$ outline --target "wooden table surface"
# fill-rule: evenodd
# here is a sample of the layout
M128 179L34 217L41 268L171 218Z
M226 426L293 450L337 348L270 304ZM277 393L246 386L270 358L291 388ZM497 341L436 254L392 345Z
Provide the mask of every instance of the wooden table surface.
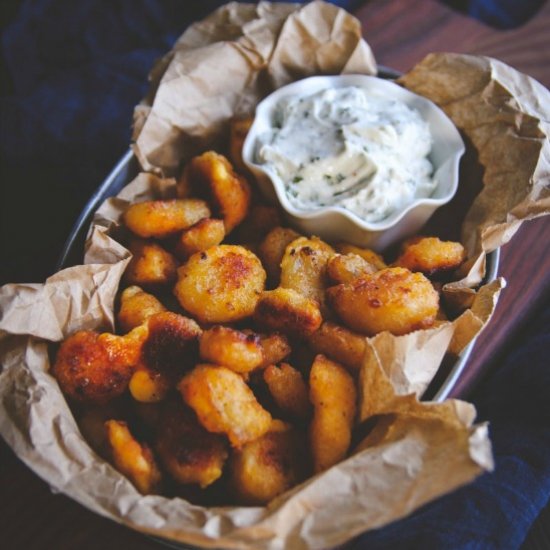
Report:
M371 0L355 12L363 25L365 38L371 46L379 63L404 72L430 52L445 51L488 55L502 60L537 79L550 88L550 3L546 4L533 20L517 30L499 32L432 0ZM64 496L52 494L46 483L40 480L18 460L4 442L0 441L0 529L2 548L9 550L23 549L30 550L54 549L58 550L128 548L134 550L159 549L158 543L90 512ZM476 381L514 341L515 337L527 321L550 295L550 255L547 247L550 240L550 220L545 218L525 223L514 239L502 249L500 273L508 282L490 326L479 338L464 376L456 388L454 395L466 395Z

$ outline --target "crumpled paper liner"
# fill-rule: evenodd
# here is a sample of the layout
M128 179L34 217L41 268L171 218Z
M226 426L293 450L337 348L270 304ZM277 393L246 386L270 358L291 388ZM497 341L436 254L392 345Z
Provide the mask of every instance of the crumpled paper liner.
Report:
M120 230L120 214L131 200L173 196L174 177L182 161L198 148L218 141L229 116L251 111L258 100L273 88L300 77L325 72L375 72L371 51L361 37L359 23L344 11L320 1L301 6L263 2L257 5L230 4L187 30L170 53L153 68L151 94L136 110L134 149L147 173L142 174L116 198L109 199L98 211L86 245L85 265L63 270L40 285L8 285L0 289L0 405L0 432L22 460L53 487L98 513L142 531L205 547L250 548L318 548L339 544L361 532L403 517L424 503L463 484L493 466L486 426L473 426L474 408L456 400L439 405L416 401L435 372L446 350L456 355L489 320L503 284L501 279L474 291L474 276L459 286L450 300L456 308L469 307L452 322L441 323L432 329L398 337L382 334L366 340L366 355L360 378L360 418L375 425L350 458L286 493L265 507L203 508L175 498L139 495L130 482L97 456L84 441L57 384L49 374L48 342L58 342L78 328L112 329L114 298L130 253L113 238ZM426 86L426 95L434 94L457 69L466 67L456 93L467 99L468 89L481 91L478 100L489 106L479 120L491 127L492 116L511 122L509 110L534 116L537 100L543 113L550 101L531 80L502 65L463 56L442 54L431 58L432 72L424 71L419 83L411 76L403 77L407 86ZM528 158L532 171L509 172L514 178L499 180L503 204L512 205L511 229L500 233L500 239L507 238L519 219L547 213L541 183L547 176L548 150L532 124L508 127L507 134L521 134L529 127L540 147L538 160ZM474 229L464 230L478 278L484 267L482 254L475 258L476 242L489 234L492 247L503 223L511 221L502 211L489 224L481 217L477 241L469 239ZM493 160L487 152L479 157L485 168L485 186L501 164L501 154ZM455 121L467 138L470 151L475 153L476 126L461 125L459 118ZM513 100L503 90L503 82L516 82ZM480 207L474 202L470 212L486 215L485 198ZM537 129L544 128L548 117L542 117ZM503 113L488 108L500 104ZM447 95L456 94L453 85Z
M550 101L548 90L534 79L510 68L506 64L491 58L458 54L440 53L429 55L398 81L407 88L430 99L442 108L466 137L477 153L479 162L483 168L483 186L467 213L462 226L461 239L468 253L470 270L461 281L447 286L449 291L477 285L483 279L485 255L508 242L524 221L548 214L550 210ZM477 182L460 180L460 186L474 186Z

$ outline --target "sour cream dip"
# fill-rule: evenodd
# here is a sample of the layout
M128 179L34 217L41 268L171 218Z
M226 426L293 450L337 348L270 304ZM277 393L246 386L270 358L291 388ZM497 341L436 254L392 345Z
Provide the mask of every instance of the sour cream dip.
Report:
M432 176L433 168L428 158L433 143L428 124L416 110L397 100L374 94L355 86L323 89L310 95L300 95L282 98L276 105L273 118L273 127L259 136L255 152L255 161L269 171L277 174L283 182L287 198L294 207L306 211L332 206L342 207L368 222L380 221L418 199L430 196L437 185Z

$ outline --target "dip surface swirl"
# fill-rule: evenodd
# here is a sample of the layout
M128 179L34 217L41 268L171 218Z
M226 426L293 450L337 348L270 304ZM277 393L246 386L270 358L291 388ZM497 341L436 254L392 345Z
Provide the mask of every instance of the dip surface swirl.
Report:
M432 147L432 139L428 125L416 110L399 101L372 94L361 88L351 86L323 90L313 94L288 97L279 101L275 108L272 129L259 136L254 160L279 176L283 183L288 200L297 209L310 211L329 206L343 207L367 222L377 222L402 209L417 199L430 196L437 185L432 178L433 167L427 157Z

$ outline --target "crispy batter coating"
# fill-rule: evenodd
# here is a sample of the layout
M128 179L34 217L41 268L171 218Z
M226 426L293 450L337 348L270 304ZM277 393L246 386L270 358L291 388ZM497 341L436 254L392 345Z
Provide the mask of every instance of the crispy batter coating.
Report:
M274 498L298 483L302 479L304 471L304 449L295 431L288 425L278 420L274 420L268 433L235 451L229 464L231 483L240 502L249 505L261 505L266 504Z
M246 217L250 204L250 186L244 177L234 172L233 168L227 158L213 151L207 151L201 155L193 158L186 166L178 184L178 196L185 195L190 188L202 196L204 195L213 204L215 212L223 218L227 235Z
M145 368L138 368L133 374L129 383L129 391L133 398L137 401L145 403L156 403L164 399L170 387L169 379L160 372Z
M144 291L138 286L130 286L121 293L120 306L117 317L119 326L122 332L127 332L141 325L150 317L155 314L166 310L163 304L154 296Z
M264 335L260 335L263 359L259 369L265 368L270 365L277 364L284 360L291 352L292 350L287 337L282 334L276 332Z
M194 412L181 403L169 402L163 410L155 444L155 449L163 465L170 475L178 482L184 484L199 484L203 489L221 477L224 465L228 455L227 443L223 436L208 432L199 423Z
M260 366L263 360L263 350L259 336L253 333L246 333L227 327L217 325L203 332L200 341L200 356L202 360L219 365L225 366L238 373L247 373L255 369Z
M223 240L225 236L225 230L223 221L218 219L206 218L201 220L186 230L182 232L179 238L174 251L178 258L185 259L194 254L206 250L211 247L220 244Z
M412 273L407 269L396 267L381 270L373 274L361 277L347 284L343 284L327 289L327 296L331 305L347 326L364 334L373 335L383 331L388 331L396 335L400 335L431 326L437 314L439 303L439 296L427 278L420 273Z
M136 240L130 243L129 248L133 255L126 269L124 276L125 280L131 285L150 286L165 285L174 282L176 278L177 263L175 258L161 246L156 243Z
M171 312L162 312L150 317L147 322L149 334L143 345L141 360L143 366L154 371L162 373L170 378L180 375L194 364L197 358L198 346L198 339L203 331L193 319Z
M311 334L307 337L307 341L312 350L319 354L323 354L335 361L345 366L349 370L353 372L358 372L362 365L366 348L365 337L346 328L335 323L327 321L322 324L319 330Z
M327 274L330 280L335 284L347 283L352 281L360 276L376 272L378 269L358 255L354 254L347 254L345 255L337 254L330 258L327 264Z
M194 254L178 271L178 281L173 291L182 307L189 312L200 321L206 323L219 323L236 321L252 315L264 286L266 275L259 259L252 253L241 246L231 245L219 245L200 253Z
M123 219L126 226L135 234L144 238L162 238L170 236L191 226L203 218L210 217L211 213L207 203L199 199L178 199L176 200L165 200L147 201L131 205L124 214Z
M340 243L334 246L338 253L345 255L350 254L355 254L361 257L369 263L379 270L388 267L381 256L375 252L370 249L366 248L362 248L352 245L348 243Z
M322 312L325 312L325 289L327 285L327 279L326 270L328 261L335 253L331 247L316 237L309 238L299 237L287 246L281 264L281 270L280 287L294 289L305 297L315 300L319 303Z
M284 412L296 419L305 419L310 415L311 409L311 405L309 401L307 386L300 372L287 363L282 363L279 367L272 365L266 368L263 373L263 377L278 407Z
M150 494L156 492L161 480L161 475L150 449L145 445L138 442L131 434L126 423L121 421L114 420L110 420L105 423L105 427L114 465L119 471L129 479L142 494Z
M261 436L267 432L271 423L271 415L259 404L251 390L240 375L225 367L200 364L183 378L178 386L184 400L195 412L200 422L208 431L216 433L225 433L233 446L238 447Z
M229 154L231 161L238 171L242 173L246 173L249 171L243 161L242 152L243 145L249 130L253 122L253 117L247 117L245 118L233 118L230 123Z
M106 333L101 334L91 331L79 331L68 338L61 344L52 368L52 374L57 380L61 389L66 396L77 401L92 404L103 404L120 395L125 391L135 367L139 360L143 341L147 334L147 330L143 327L138 327L125 336L118 336Z
M310 427L310 440L313 459L314 472L319 472L323 471L340 461L346 456L351 440L351 432L356 412L357 393L353 379L344 367L328 359L322 355L318 355L314 360L310 373L310 399L314 409L313 417Z
M279 227L275 227L266 235L259 248L259 255L266 270L270 280L274 285L278 285L280 281L281 271L281 262L285 253L286 247L300 236L297 232L289 228Z
M304 296L295 290L288 288L280 288L263 292L258 302L254 316L255 321L260 325L270 330L277 331L293 335L306 335L318 329L322 321L321 313L317 302Z
M458 268L465 258L465 250L461 243L450 241L442 241L438 238L434 237L416 237L406 241L403 245L401 254L394 263L394 265L406 268L414 272L418 271L428 275L434 275L452 270Z

